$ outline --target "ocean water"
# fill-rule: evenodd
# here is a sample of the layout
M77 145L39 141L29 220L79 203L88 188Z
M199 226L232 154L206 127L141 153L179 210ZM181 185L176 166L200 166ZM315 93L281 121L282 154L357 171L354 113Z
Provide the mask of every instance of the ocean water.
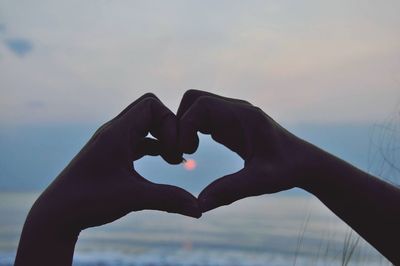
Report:
M75 251L74 266L92 266L96 265L109 266L209 266L310 265L342 265L345 237L350 237L352 243L356 243L357 237L350 229L314 197L293 193L276 194L246 199L229 206L220 208L206 214L199 220L177 215L152 211L145 211L132 213L111 224L95 228L88 229L81 233ZM26 193L2 192L0 196L0 266L13 265L20 234L25 217L31 205L39 193ZM391 265L378 252L361 239L355 247L349 265Z

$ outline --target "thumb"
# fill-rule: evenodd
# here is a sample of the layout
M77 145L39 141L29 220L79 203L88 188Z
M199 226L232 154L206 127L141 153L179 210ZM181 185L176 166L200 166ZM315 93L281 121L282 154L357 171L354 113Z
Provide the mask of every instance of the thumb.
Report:
M211 210L221 206L228 205L238 200L251 196L255 196L263 194L262 187L257 184L257 180L248 168L243 168L243 169L233 174L227 175L216 180L210 184L202 191L198 197L200 209L201 209L203 213Z
M197 198L185 190L181 188L174 186L170 185L158 184L150 182L146 182L143 192L144 196L143 203L143 209L147 209L163 211L180 214L196 218L200 218L202 214L198 202Z

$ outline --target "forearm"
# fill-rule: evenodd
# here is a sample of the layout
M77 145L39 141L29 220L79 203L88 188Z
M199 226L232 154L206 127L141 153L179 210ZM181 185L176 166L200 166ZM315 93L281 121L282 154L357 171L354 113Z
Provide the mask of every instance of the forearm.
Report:
M72 265L74 249L79 234L79 230L71 230L68 226L64 225L61 217L54 216L54 214L48 210L47 206L42 206L39 199L34 205L29 213L24 225L19 244L15 262L15 266L32 265L41 265L45 266L49 265L59 265L61 266Z
M74 235L68 236L60 234L57 232L50 234L43 229L35 227L25 226L19 245L15 263L16 266L29 265L41 265L45 266L49 265L58 265L63 266L72 265L72 262L75 244L78 236Z
M308 159L312 161L305 172L308 173L303 179L301 187L317 197L330 209L356 231L365 239L396 265L400 263L400 256L396 244L400 236L400 190L396 187L362 171L351 165L311 145L308 145Z

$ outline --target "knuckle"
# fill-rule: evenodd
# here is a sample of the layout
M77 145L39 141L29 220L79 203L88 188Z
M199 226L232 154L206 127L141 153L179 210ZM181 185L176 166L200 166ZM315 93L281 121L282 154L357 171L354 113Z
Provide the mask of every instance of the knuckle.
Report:
M178 111L178 115L181 116L190 108L192 107L192 106L196 101L199 98L205 95L207 95L207 93L203 91L192 89L190 89L185 92L182 98Z
M153 105L160 101L156 98L150 97L144 97L136 104L135 108L133 108L128 112L131 113L136 112L139 110L141 110L147 112L150 110L150 112L153 108Z
M94 136L94 141L95 139L97 143L100 142L110 142L110 140L112 140L115 134L115 124L110 125L112 124L102 127Z
M205 96L200 96L193 102L191 106L186 113L182 118L182 120L186 120L197 119L198 116L202 116L203 115L209 111L209 105L212 98L213 97Z
M94 135L94 136L99 137L99 136L104 137L104 135L108 135L110 134L110 130L111 132L115 126L116 123L112 121L108 121L98 128Z
M194 89L190 89L186 91L183 96L183 99L191 99L196 98L204 94L204 92L199 90Z
M253 106L249 101L245 100L239 100L241 103L246 105Z
M213 96L205 95L207 96L202 96L198 98L194 104L193 104L198 114L199 113L205 112L201 115L204 117L207 117L216 113L222 112L224 113L228 113L232 112L232 108L236 107L231 103L218 98Z
M150 97L146 97L148 98L144 98L142 101L142 102L145 106L150 107L150 108L154 106L154 105L159 103L159 100L156 98Z
M265 119L265 114L262 109L256 106L250 106L249 109L249 114L255 118L256 119Z
M145 93L142 97L145 98L156 98L157 100L157 97L154 93L150 92Z
M253 105L249 106L248 107L248 108L251 112L256 113L262 114L263 112L263 111L260 107Z

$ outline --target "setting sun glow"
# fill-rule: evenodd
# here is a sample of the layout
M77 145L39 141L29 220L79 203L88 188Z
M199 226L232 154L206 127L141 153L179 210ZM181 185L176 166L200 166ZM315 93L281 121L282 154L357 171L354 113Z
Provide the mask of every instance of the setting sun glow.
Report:
M187 159L186 162L185 161L183 165L186 170L191 171L195 169L197 165L195 160L191 159Z

